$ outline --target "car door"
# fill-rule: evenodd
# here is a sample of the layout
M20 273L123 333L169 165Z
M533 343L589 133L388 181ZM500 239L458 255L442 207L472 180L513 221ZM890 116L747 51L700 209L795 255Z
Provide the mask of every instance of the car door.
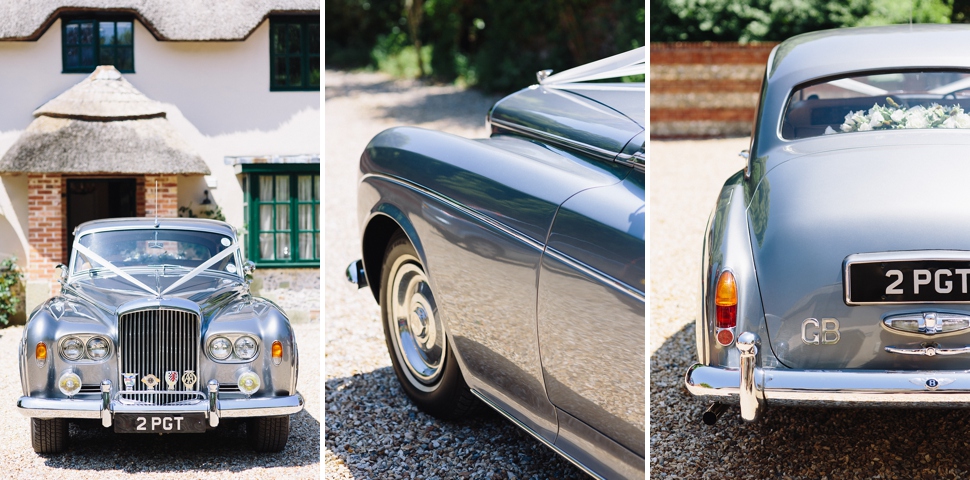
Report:
M553 223L540 267L537 317L543 380L550 400L557 410L559 433L556 444L581 461L605 465L620 476L635 476L642 467L644 454L645 320L644 310L645 266L644 232L645 228L644 171L632 167L629 175L620 183L585 190L569 198L560 208Z

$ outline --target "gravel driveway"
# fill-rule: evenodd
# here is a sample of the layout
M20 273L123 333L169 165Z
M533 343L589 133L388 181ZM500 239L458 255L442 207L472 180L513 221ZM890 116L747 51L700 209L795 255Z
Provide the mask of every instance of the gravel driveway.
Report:
M582 478L581 472L497 414L488 410L474 418L453 422L439 421L418 411L401 391L391 368L381 326L379 309L369 290L357 290L344 279L343 268L360 256L356 203L358 159L370 138L387 128L406 124L445 131L470 138L486 137L485 115L496 98L450 86L426 86L416 82L393 80L381 74L327 71L325 76L326 182L326 268L324 275L326 299L326 417L324 453L326 478L362 478Z
M11 327L0 330L0 409L0 444L4 450L0 457L0 476L7 478L103 479L134 476L138 478L223 478L264 480L268 478L307 479L320 477L320 356L319 352L320 322L294 325L300 352L300 370L298 390L306 399L306 409L291 417L290 436L285 451L275 454L255 454L247 444L243 426L228 430L219 429L200 435L158 435L114 434L95 423L94 428L78 429L72 426L68 450L64 454L45 456L36 454L32 448L29 434L30 420L16 412L16 401L21 395L17 354L24 327Z
M770 408L758 424L742 424L737 406L729 409L714 427L704 425L699 418L708 405L691 397L682 386L684 370L696 359L693 326L698 307L703 230L724 179L745 165L736 153L748 146L748 138L723 140L651 142L651 206L650 465L652 478L890 478L913 479L970 478L970 458L962 453L967 446L970 422L965 410Z

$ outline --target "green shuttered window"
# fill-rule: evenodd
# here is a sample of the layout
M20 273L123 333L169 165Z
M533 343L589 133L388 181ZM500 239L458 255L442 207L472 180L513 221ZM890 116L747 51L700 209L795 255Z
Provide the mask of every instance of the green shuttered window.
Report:
M319 16L306 17L282 16L270 18L270 75L270 91L320 91L320 29Z
M259 266L288 267L319 267L320 229L319 225L320 211L320 185L319 164L314 164L295 172L258 170L245 176L247 231L247 256Z

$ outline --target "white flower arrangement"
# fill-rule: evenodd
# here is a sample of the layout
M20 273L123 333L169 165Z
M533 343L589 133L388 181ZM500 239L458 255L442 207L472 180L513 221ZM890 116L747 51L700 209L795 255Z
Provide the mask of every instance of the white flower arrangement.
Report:
M970 116L958 105L944 106L934 103L927 107L920 105L909 108L905 108L900 106L890 98L886 98L888 105L881 106L876 104L866 112L862 110L848 113L840 129L842 133L861 131L896 129L957 128L970 128ZM825 133L829 134L840 133L831 127L827 127Z

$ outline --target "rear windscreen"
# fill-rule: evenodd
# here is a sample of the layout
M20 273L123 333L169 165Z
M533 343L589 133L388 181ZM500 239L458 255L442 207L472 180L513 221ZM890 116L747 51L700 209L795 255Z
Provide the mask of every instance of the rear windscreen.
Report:
M843 77L810 84L797 88L789 99L782 125L782 138L793 139L878 130L942 128L970 128L970 87L970 72L944 71L906 71L908 72L882 73Z

